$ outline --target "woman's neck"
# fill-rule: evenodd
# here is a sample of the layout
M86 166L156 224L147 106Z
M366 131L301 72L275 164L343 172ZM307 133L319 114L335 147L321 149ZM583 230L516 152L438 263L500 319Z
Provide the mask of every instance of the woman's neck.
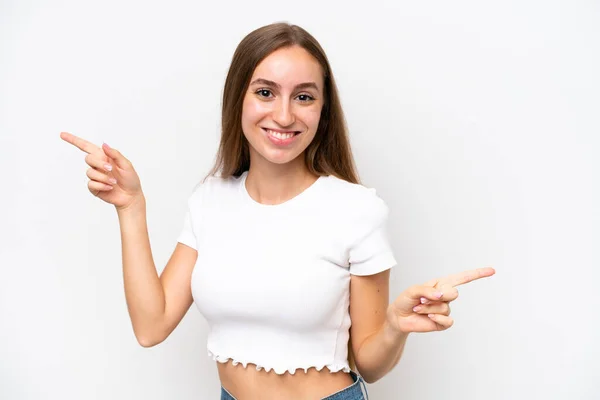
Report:
M301 193L315 182L319 177L309 172L304 162L304 158L301 154L297 159L285 164L274 164L264 160L251 162L246 181L246 189L249 195L256 201L263 204L273 205L283 203L293 198Z

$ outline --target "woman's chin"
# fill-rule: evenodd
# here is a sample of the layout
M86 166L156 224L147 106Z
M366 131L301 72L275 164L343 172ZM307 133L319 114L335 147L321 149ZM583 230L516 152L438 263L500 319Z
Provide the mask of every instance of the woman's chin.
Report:
M269 162L269 163L281 165L287 164L297 159L300 154L295 154L297 153L287 150L276 150L268 149L272 151L267 151L262 154L262 158Z
M271 157L266 159L271 163L275 164L280 165L288 164L296 159L296 157L282 156L284 157Z

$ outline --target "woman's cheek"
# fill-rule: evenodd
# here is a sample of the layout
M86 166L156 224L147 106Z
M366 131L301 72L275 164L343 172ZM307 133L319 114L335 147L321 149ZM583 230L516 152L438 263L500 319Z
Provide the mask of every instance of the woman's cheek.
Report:
M308 110L305 120L306 124L310 126L311 128L312 129L316 130L318 126L320 120L321 112L321 107L315 107L314 109Z

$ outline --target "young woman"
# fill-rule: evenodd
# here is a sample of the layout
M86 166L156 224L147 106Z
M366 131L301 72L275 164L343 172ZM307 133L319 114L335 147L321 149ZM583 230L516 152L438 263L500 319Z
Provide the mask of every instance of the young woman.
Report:
M145 200L138 177L130 161L105 143L101 148L68 133L61 133L61 138L86 152L90 193L116 207L121 230L124 282L127 304L135 334L141 346L153 346L168 338L194 301L210 325L208 353L216 361L222 388L222 399L303 399L362 400L364 382L376 382L399 362L409 332L444 330L453 325L448 304L459 296L455 286L495 274L492 268L481 268L408 288L389 305L389 271L396 263L386 232L387 206L373 191L358 184L337 89L327 57L318 42L301 27L280 23L259 28L245 37L236 49L225 84L222 114L222 135L214 170L191 194L182 232L173 254L159 278L155 267L147 234Z

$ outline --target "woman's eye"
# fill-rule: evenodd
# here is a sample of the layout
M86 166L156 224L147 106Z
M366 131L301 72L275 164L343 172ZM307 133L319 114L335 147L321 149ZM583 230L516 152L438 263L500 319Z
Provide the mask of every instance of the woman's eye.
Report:
M300 101L305 102L309 101L314 100L313 97L307 94L302 94L298 96L298 97Z
M259 96L264 97L270 97L269 95L271 94L270 90L265 89L261 89L256 92Z

